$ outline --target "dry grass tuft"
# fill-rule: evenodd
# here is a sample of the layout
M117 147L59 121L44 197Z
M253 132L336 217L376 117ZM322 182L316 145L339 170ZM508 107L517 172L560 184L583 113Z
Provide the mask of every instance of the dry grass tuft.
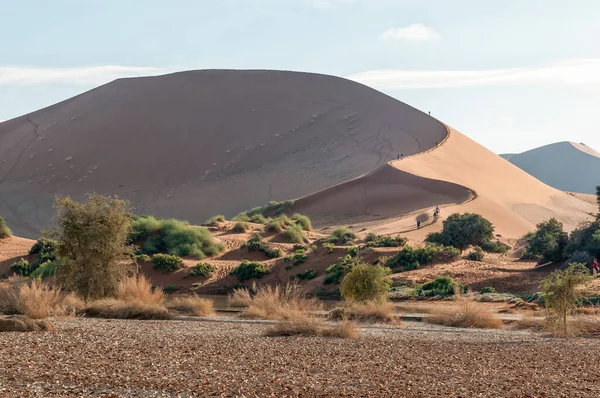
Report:
M228 297L228 302L230 306L237 307L249 307L252 302L252 297L248 288L236 288Z
M326 337L333 337L351 339L355 339L359 337L358 329L356 323L348 320L344 320L339 322L328 328L322 329L321 336Z
M148 304L162 305L165 301L165 296L162 289L153 289L151 283L145 276L141 275L136 277L128 278L120 282L117 288L117 298L122 301L127 302L138 302Z
M388 302L380 302L371 301L364 303L349 303L344 307L333 310L329 313L329 319L334 320L341 320L345 319L362 322L377 323L400 324L398 318L394 316L395 308L393 304Z
M261 286L256 289L256 294L252 297L251 302L244 314L245 317L256 319L264 319L285 320L294 318L298 313L310 311L317 311L322 309L322 305L317 299L309 298L308 299L297 283L288 283L284 286Z
M161 304L149 303L145 303L137 301L128 302L121 300L109 298L97 300L89 304L85 311L86 315L99 318L122 319L155 320L160 320L171 319L171 316L165 306Z
M54 289L38 280L34 280L29 283L22 284L18 290L18 296L16 306L19 313L33 319L44 319L54 314L55 310L64 300L64 295L60 290Z
M167 308L178 311L179 312L196 316L205 316L214 314L214 303L211 299L201 298L196 295L190 295L192 296L174 297L167 302Z
M503 329L503 322L499 319L483 305L474 300L471 292L464 296L455 290L455 301L458 305L458 310L446 309L441 309L437 310L429 317L425 318L426 323L430 323L453 327L490 329Z
M557 337L568 337L572 336L587 337L600 337L600 317L596 316L576 316L568 319L567 324L568 335L564 336L564 329L561 323L550 317L545 318L537 317L525 317L521 320L515 323L516 328L521 329L532 330L538 332L546 332Z
M320 321L315 317L305 313L299 312L295 312L289 316L287 320L282 320L265 330L264 335L268 337L292 336L315 337L352 338L358 338L358 331L355 323L345 320L332 326L327 325Z
M0 318L0 332L33 332L52 331L56 331L56 327L50 322L46 320L34 320L22 315L14 315L11 316Z

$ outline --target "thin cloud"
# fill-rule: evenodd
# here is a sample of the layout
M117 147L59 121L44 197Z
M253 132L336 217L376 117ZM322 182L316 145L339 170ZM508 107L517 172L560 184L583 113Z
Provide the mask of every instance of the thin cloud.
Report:
M412 24L407 27L401 28L390 28L383 32L383 33L380 37L381 40L402 40L420 42L438 40L442 37L435 29L421 24Z
M575 85L600 83L600 58L593 59L579 59L560 62L539 66L504 69L453 71L421 71L399 70L377 70L367 71L349 76L347 78L376 88L387 89L451 88L458 87L485 86L544 84L560 84Z
M175 70L168 68L146 67L130 66L106 65L100 66L65 68L34 67L24 66L0 66L0 85L31 85L55 83L82 84L101 84L118 78L157 75L171 72Z

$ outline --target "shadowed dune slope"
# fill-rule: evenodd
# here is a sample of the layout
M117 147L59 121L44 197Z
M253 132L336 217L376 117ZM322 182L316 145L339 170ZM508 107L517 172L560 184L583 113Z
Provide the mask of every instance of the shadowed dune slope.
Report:
M410 155L429 149L446 136L446 128L433 118L386 95L360 84L337 77L296 72L208 70L185 72L162 76L118 80L47 108L0 124L0 212L17 235L37 238L40 229L52 223L52 200L56 194L69 194L80 200L87 192L118 195L131 201L137 212L187 219L196 224L217 213L233 216L238 212L270 201L298 198L364 175L385 165L399 153ZM450 188L434 188L437 196L454 198L458 194ZM411 188L416 198L422 188Z
M555 188L565 191L585 193L595 193L595 187L600 184L600 153L584 145L571 142L560 142L541 147L519 154L501 155L518 167L545 183Z

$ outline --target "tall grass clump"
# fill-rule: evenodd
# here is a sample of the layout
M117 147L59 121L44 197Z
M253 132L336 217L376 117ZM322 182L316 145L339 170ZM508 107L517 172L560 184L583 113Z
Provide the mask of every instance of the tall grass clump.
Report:
M356 237L354 233L352 233L350 229L345 227L341 227L334 230L329 240L331 244L332 243L340 243L344 245L347 245L352 243Z
M275 233L279 233L283 232L286 228L292 224L291 220L285 215L283 215L269 221L266 226L266 231L269 232Z
M4 219L0 216L0 239L6 238L12 236L12 232L6 223Z
M394 237L384 236L380 236L369 232L365 238L366 245L369 247L401 247L407 244L407 239L403 237L399 236Z
M482 304L475 301L471 292L469 292L465 295L461 295L460 291L457 286L455 289L455 302L458 306L454 310L450 307L440 308L425 319L426 322L436 324L453 327L489 329L499 329L503 328L503 324L501 320L494 316L495 315Z
M395 311L394 305L392 303L385 301L369 301L361 303L355 302L348 302L343 306L330 311L328 318L332 320L347 320L370 323L385 323L394 324L399 322L397 317L394 315Z
M290 218L295 221L296 221L297 225L298 225L305 231L312 231L312 225L311 221L309 217L298 213L296 213Z
M264 335L268 337L289 337L293 336L312 337L345 338L350 339L354 339L359 337L358 329L355 323L347 320L344 320L333 325L328 325L322 322L314 316L300 312L296 312L285 320L281 320L274 325L265 330Z
M312 298L308 298L298 284L290 282L285 285L280 285L272 286L266 285L257 287L244 316L249 318L260 319L287 320L295 316L300 312L315 311L322 309L321 303L316 299Z
M206 221L204 225L209 226L217 226L217 225L226 221L226 219L224 215L215 215Z
M233 228L232 229L233 232L238 233L244 233L250 229L250 225L246 222L241 221L237 221Z
M159 230L163 222L152 216L137 216L132 219L131 225L131 232L129 238L131 242L137 242L141 240L145 239L149 237Z
M174 297L167 301L167 308L177 311L181 313L188 314L195 316L205 316L214 314L214 304L212 300L200 297L194 294L194 295Z
M283 234L286 239L291 243L304 243L304 239L305 240L302 228L298 225L293 225L291 226L290 226L285 230Z
M60 304L63 299L63 295L61 291L53 289L37 280L32 281L21 285L18 291L17 309L19 313L27 316L32 319L45 319L52 315L56 307Z

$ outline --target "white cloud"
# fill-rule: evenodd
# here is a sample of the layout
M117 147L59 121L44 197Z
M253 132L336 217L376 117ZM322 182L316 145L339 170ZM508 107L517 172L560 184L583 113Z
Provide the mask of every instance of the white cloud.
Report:
M55 83L84 84L101 84L119 78L126 77L147 76L163 74L175 71L174 69L170 68L127 66L107 65L105 66L75 67L71 68L34 67L24 66L0 66L0 85L29 85Z
M402 40L422 42L437 40L441 39L441 35L435 30L422 24L412 24L407 27L401 28L388 28L380 37L381 40Z
M600 57L591 59L577 59L538 66L503 69L451 71L422 71L400 70L377 70L367 71L349 76L347 78L376 88L387 89L401 88L406 89L431 88L444 88L478 86L518 85L535 84L566 84L571 85L600 83Z

